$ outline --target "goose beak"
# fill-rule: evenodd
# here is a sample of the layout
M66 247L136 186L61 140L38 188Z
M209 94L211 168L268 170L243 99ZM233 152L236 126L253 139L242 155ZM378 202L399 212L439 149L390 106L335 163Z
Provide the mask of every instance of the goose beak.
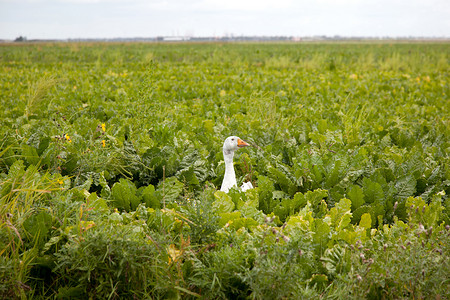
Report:
M237 144L239 148L243 147L250 146L249 144L239 138L237 141Z

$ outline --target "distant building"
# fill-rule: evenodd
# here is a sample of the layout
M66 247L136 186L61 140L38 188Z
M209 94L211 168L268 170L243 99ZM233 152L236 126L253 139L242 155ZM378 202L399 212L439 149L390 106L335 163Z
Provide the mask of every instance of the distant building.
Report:
M162 41L172 42L183 41L188 41L192 38L188 37L181 37L171 36L169 37L162 37Z

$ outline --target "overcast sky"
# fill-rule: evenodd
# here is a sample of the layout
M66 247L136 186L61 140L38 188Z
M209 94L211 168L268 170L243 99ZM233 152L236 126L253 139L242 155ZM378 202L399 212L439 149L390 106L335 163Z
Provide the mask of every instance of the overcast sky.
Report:
M450 0L257 0L194 0L190 1L174 0L0 0L0 39L13 39L19 36L24 36L30 39L101 38L130 37L185 36L268 35L301 36L324 35L393 37L406 36L450 37Z

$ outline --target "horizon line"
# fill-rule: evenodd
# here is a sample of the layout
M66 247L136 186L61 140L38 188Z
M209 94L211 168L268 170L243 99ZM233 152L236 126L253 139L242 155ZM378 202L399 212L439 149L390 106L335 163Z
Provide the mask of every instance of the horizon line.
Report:
M142 41L165 42L170 42L209 41L289 41L299 42L304 41L337 40L438 40L442 41L446 40L450 40L450 37L446 36L391 36L387 35L383 36L363 36L341 35L308 35L304 36L284 35L240 35L228 34L230 35L216 36L201 36L179 35L162 35L145 37L141 36L127 37L100 37L54 38L31 38L29 39L25 36L19 36L14 39L8 39L0 38L0 42L23 42L56 41L64 42L77 41Z

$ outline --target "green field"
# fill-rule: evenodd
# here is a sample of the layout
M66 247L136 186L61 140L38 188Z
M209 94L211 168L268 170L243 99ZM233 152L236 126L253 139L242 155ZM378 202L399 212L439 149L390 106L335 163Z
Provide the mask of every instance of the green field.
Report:
M449 43L372 43L198 44L194 43L154 44L73 43L0 45L0 298L67 299L383 299L450 299L450 121ZM219 191L225 170L222 152L223 140L233 134L254 145L237 151L234 160L238 184L250 180L256 188L243 192L236 189L226 194Z

